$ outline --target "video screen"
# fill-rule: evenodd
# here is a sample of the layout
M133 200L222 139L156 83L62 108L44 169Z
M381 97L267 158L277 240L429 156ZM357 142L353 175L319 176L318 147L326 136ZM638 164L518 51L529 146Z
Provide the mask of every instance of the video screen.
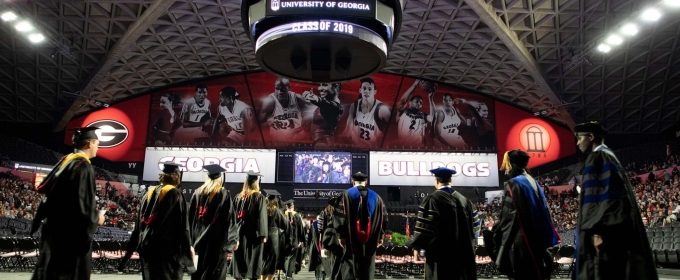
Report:
M347 152L295 152L295 183L312 183L335 184L349 184L351 177L351 153Z

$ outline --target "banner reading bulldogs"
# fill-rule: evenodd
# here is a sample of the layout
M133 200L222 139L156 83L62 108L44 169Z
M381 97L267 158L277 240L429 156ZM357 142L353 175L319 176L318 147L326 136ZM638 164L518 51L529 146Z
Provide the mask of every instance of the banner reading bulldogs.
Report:
M183 177L182 182L204 182L207 176L206 171L202 170L204 165L214 164L218 164L227 170L226 181L232 183L243 183L246 177L246 172L251 171L258 172L264 175L262 178L262 183L274 183L275 172L276 150L219 149L213 148L147 148L144 167L144 173L143 180L148 181L154 181L158 180L158 175L161 171L162 166L161 162L171 161L182 165Z
M479 186L489 187L498 185L498 166L495 153L482 154L442 153L417 153L395 152L370 152L370 161L369 184L376 185L401 186L434 186L434 178L428 170L444 166L457 171L452 180L453 186Z

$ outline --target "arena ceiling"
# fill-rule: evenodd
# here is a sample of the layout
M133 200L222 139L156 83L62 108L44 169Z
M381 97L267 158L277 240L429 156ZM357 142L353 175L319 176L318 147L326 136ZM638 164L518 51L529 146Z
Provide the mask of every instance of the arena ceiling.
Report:
M384 71L436 80L485 93L535 111L547 109L549 117L568 125L587 120L601 121L614 133L659 133L677 122L680 106L679 60L680 16L676 12L642 28L639 34L605 55L594 50L607 34L654 1L625 0L406 0L402 28ZM244 32L241 22L240 0L46 0L42 1L10 0L5 3L4 10L12 10L32 20L48 39L40 45L32 44L9 24L0 21L0 121L39 123L51 122L60 130L73 115L96 109L95 100L75 97L79 95L110 103L166 85L203 77L258 70L252 45ZM554 109L559 104L573 104Z

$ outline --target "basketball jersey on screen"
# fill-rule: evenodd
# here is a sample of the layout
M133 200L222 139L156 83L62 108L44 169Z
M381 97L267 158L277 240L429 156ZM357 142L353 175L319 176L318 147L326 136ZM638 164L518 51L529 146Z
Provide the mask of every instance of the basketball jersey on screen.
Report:
M381 102L375 99L373 106L368 113L365 114L361 112L361 103L363 100L356 103L356 108L355 117L352 123L353 126L352 131L352 142L357 145L365 145L374 146L379 144L379 140L382 139L382 133L379 129L375 120L375 114L377 109Z
M427 123L426 114L420 111L414 114L409 112L407 109L399 118L398 127L398 138L397 142L404 145L411 146L422 146L424 143L424 138L425 130Z
M239 100L234 100L233 113L231 112L227 106L220 106L218 107L220 115L224 116L228 124L232 128L227 138L228 138L236 142L243 142L245 139L245 133L243 125L243 121L241 117L243 111L251 107Z
M181 119L184 120L185 115L188 114L190 122L200 122L206 115L209 117L211 116L210 112L210 108L211 102L207 99L205 99L203 105L198 105L195 100L192 98L184 104Z
M275 104L275 108L268 120L268 124L270 128L270 134L274 142L281 141L289 142L301 139L304 135L302 128L302 113L297 102L297 94L293 92L289 92L288 102L287 106L283 106L278 99L275 93L270 94L269 98L273 99Z
M444 114L444 119L441 125L440 134L448 143L454 146L463 148L465 145L463 138L459 134L458 128L461 124L461 119L458 115L454 108L452 115L447 115L445 111L446 110L442 110L443 116Z

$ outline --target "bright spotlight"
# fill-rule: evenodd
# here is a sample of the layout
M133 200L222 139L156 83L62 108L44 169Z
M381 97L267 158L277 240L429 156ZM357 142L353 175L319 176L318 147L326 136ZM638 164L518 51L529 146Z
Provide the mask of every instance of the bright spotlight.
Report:
M2 20L7 22L12 21L18 18L17 17L13 12L6 12L1 15Z
M646 21L654 21L658 20L661 16L661 14L657 9L651 8L647 8L642 14L642 19Z
M20 32L27 32L33 30L33 26L27 21L24 21L20 22L16 25L15 26L16 30Z
M637 34L638 30L637 26L635 24L629 23L624 25L623 25L621 29L621 33L626 34L624 35L632 36L636 34Z
M664 2L667 6L676 7L680 7L680 0L664 0Z
M610 51L611 49L611 47L605 44L601 44L598 46L598 50L601 52L606 53Z
M606 42L611 45L618 45L622 43L623 41L623 40L620 36L616 35L611 35L607 38Z
M32 34L28 37L30 41L34 43L38 43L42 42L45 38L42 34L38 33L34 34Z

